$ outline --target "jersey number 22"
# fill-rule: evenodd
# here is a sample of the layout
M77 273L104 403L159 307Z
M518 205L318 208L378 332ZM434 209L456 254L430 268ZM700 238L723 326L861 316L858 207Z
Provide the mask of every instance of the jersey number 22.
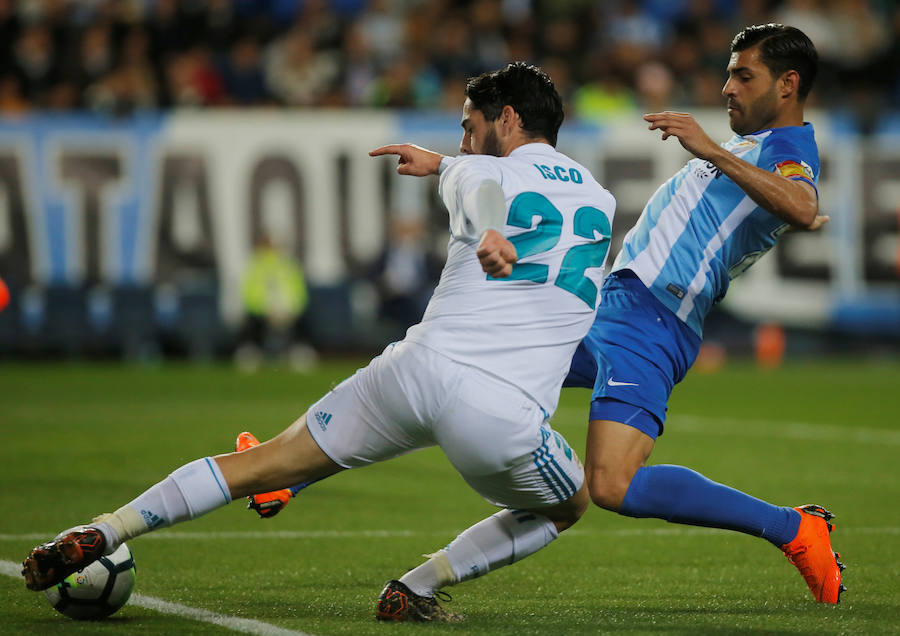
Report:
M605 261L610 242L611 228L607 216L599 209L589 206L582 206L576 211L574 217L574 235L594 241L572 247L564 255L559 273L554 281L555 285L578 296L591 308L595 307L597 292L596 284L584 274L587 269L601 267ZM533 192L523 192L512 201L506 223L521 228L531 228L534 215L540 217L537 227L508 239L515 246L519 260L548 251L557 245L561 236L563 215L544 195ZM550 267L544 264L519 262L514 265L510 276L505 278L495 278L488 276L488 280L525 280L541 283L547 282ZM595 241L595 231L602 237Z

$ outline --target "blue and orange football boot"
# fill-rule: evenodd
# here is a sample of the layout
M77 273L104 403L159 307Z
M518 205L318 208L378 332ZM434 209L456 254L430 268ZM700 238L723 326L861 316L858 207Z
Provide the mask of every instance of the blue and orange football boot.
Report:
M816 600L823 603L836 604L840 602L840 595L846 589L841 580L845 565L838 560L841 555L833 551L830 540L830 533L835 527L830 522L834 515L819 505L807 504L794 508L801 514L801 520L797 535L791 542L783 545L781 549L790 562L799 570Z
M292 489L281 489L270 492L252 495L248 497L248 509L255 510L261 518L269 518L273 517L285 507L293 496ZM252 434L248 432L242 432L237 438L235 443L236 451L241 452L260 444L257 438Z

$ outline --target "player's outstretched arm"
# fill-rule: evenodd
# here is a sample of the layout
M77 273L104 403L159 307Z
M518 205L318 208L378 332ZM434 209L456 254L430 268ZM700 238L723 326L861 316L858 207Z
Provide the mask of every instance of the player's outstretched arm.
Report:
M413 144L406 143L386 145L370 151L369 155L373 157L385 155L398 155L398 160L397 172L402 175L425 176L437 174L443 155Z
M505 278L511 274L513 265L517 260L517 252L512 243L496 230L489 229L484 232L477 248L476 254L481 264L483 271L494 278Z
M762 169L737 157L712 141L690 113L666 112L646 114L643 118L650 123L649 130L662 130L662 140L675 136L684 148L699 158L710 162L735 182L759 206L798 229L818 229L824 223L818 215L818 197L815 189L806 182L789 179L779 174Z

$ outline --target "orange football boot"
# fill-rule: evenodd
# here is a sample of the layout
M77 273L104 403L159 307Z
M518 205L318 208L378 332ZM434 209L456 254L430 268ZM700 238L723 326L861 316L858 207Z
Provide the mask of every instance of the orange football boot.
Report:
M283 489L274 491L248 496L248 508L256 511L261 518L269 518L274 516L286 506L292 497L292 493L290 489ZM242 432L237 438L235 443L236 451L241 452L258 445L260 443L254 435L248 432Z
M840 594L847 589L841 582L842 570L846 567L838 560L841 555L833 551L829 536L834 527L829 521L835 516L822 507L814 504L807 504L794 508L801 514L801 520L797 535L791 542L783 545L781 549L790 562L800 571L817 602L832 604L840 603Z

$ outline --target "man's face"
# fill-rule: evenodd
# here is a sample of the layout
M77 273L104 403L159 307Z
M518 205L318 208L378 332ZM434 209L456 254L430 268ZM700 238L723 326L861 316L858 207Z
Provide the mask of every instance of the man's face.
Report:
M779 100L776 90L776 80L769 69L760 59L759 47L755 46L739 52L732 53L727 69L729 76L721 92L727 99L727 106L731 129L738 134L744 135L768 128L778 114Z
M460 146L460 153L465 154L480 154L498 156L502 156L499 140L496 127L498 121L490 122L485 119L484 114L473 106L471 100L467 98L464 104L461 125L464 131Z

